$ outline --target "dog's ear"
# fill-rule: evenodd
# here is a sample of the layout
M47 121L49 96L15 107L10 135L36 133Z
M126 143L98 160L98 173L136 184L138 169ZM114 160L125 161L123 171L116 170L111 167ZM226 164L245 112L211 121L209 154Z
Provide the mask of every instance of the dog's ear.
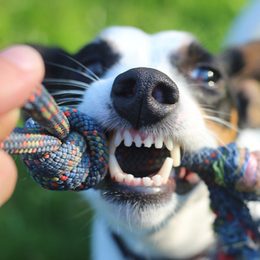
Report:
M30 46L36 49L41 55L44 61L45 67L45 74L43 83L46 88L54 97L58 104L63 105L70 105L74 106L78 104L82 98L85 89L81 86L88 85L84 83L89 83L88 78L84 76L83 70L81 65L73 56L73 55L58 47L46 47L44 46L31 44Z
M62 77L64 73L64 69L59 66L63 65L61 66L67 66L69 61L67 57L70 55L67 52L62 49L58 47L47 47L40 45L34 44L30 44L30 46L37 50L41 55L44 61L45 67L45 78L60 78Z
M225 72L227 76L227 85L231 94L233 97L237 106L239 117L239 126L242 128L248 127L253 128L260 127L260 41L255 41L241 46L230 48L224 51L220 56L220 61Z

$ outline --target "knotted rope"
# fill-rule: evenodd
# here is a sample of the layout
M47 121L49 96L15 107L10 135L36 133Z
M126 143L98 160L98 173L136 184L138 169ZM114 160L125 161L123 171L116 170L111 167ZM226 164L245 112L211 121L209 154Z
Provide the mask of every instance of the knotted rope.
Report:
M23 159L35 181L45 188L53 190L82 190L87 189L96 185L105 177L108 167L108 155L105 136L101 129L93 119L80 112L75 109L69 108L59 108L54 100L44 88L41 86L37 88L23 108L33 119L29 119L26 123L25 128L16 128L6 140L0 144L0 148L12 154L18 154L22 155Z

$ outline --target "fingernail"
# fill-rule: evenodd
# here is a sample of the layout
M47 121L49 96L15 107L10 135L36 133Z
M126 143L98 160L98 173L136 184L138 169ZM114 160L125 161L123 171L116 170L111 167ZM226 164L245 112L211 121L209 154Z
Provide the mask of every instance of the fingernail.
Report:
M17 45L6 49L0 53L0 57L4 58L7 61L11 63L20 69L27 71L29 71L34 70L39 68L39 63L41 67L42 65L42 61L40 56L38 52L32 48L28 46L24 45Z

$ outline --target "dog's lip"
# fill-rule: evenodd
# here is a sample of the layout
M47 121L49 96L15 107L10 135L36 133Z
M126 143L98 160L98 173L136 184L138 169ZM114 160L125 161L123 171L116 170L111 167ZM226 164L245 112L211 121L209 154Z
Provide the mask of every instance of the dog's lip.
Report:
M172 173L167 182L160 186L134 186L128 185L114 181L108 174L106 178L95 188L101 191L101 194L104 198L113 202L122 203L126 202L131 203L135 203L140 200L143 203L160 203L166 202L170 200L173 193L180 195L185 195L196 187L200 183L200 179L195 182L189 182L186 178L182 178L177 174L174 173L175 169L173 167Z
M171 194L175 191L175 182L173 178L169 178L168 182L160 187L154 186L131 186L120 183L113 181L108 175L104 181L99 184L96 188L100 190L102 195L105 199L110 200L114 203L117 202L119 203L128 202L136 203L138 200L142 201L145 196L145 201L149 203L150 202L157 203L162 203L162 201L167 201L171 198Z

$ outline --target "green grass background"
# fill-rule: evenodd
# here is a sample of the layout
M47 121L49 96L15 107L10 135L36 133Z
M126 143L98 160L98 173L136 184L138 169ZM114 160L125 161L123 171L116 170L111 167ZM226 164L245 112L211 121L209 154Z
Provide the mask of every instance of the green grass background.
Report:
M130 25L137 26L151 33L161 30L172 29L185 30L193 32L207 48L215 52L219 50L232 21L239 11L245 5L246 0L154 0L132 0L127 1L119 0L79 0L69 1L47 0L43 1L31 0L0 0L0 49L14 43L29 42L40 43L48 45L59 45L70 51L75 51L95 36L102 28L112 25ZM20 259L36 260L51 259L89 259L89 245L92 214L88 207L79 194L68 192L52 192L43 190L30 179L26 170L19 164L19 178L17 188L11 200L0 209L0 259L9 259L13 260Z

